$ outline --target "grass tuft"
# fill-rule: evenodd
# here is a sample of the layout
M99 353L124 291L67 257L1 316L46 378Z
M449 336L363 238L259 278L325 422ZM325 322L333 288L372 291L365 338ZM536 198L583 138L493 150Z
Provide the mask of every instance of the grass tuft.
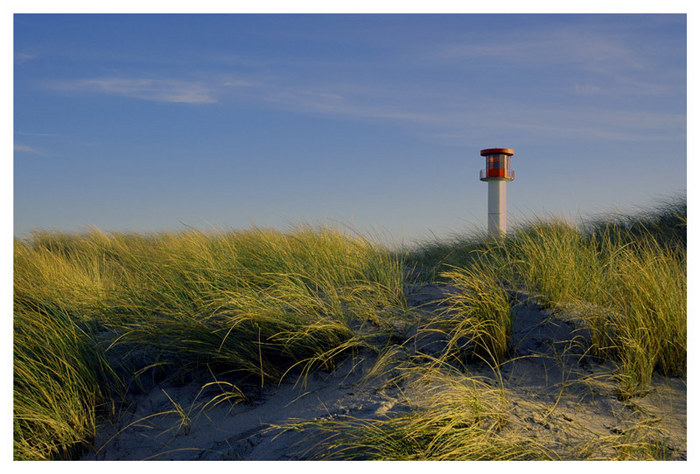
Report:
M496 365L504 361L508 353L512 329L512 317L510 299L501 282L493 261L489 261L483 257L469 268L456 268L451 271L441 273L441 277L451 282L454 290L443 300L444 308L430 326L445 333L448 341L441 357L462 359L466 355L474 355Z
M349 417L293 423L279 428L288 431L302 431L316 436L317 443L301 456L312 459L379 460L553 460L557 456L509 425L508 403L502 390L474 377L467 376L437 367L414 369L405 400L398 409L399 413L387 418L365 419Z

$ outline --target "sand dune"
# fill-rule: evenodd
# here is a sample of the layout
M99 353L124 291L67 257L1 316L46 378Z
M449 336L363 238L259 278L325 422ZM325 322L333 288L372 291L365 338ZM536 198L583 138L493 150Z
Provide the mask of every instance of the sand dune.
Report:
M223 402L213 407L205 404L219 392L212 388L200 391L204 382L196 377L184 384L158 383L144 393L133 395L114 420L103 420L93 447L83 456L82 460L285 460L308 459L330 454L317 433L284 430L279 427L301 420L337 419L380 419L420 408L423 396L428 388L401 382L386 371L374 377L366 377L376 360L376 352L364 351L349 358L333 373L315 372L304 381L291 376L278 386L268 386L245 404ZM673 459L686 459L686 379L655 377L645 396L622 400L618 398L611 375L615 367L609 362L598 362L584 355L587 335L573 314L545 310L521 296L521 304L515 306L512 356L501 367L500 376L485 364L475 361L468 366L470 375L479 377L502 389L508 404L506 430L513 430L537 441L562 459L571 459L584 453L590 458L614 456L615 443L641 426L653 428ZM427 315L437 310L437 301L450 287L433 284L410 289L410 303ZM401 346L408 355L436 351L444 341L432 334L422 334L414 328Z

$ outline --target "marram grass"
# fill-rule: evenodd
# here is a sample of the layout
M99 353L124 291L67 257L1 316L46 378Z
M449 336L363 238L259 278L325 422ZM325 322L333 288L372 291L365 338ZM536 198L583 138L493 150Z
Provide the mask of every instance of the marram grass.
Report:
M341 356L366 345L364 333L392 330L388 320L407 311L403 290L402 260L365 239L332 230L303 227L289 233L261 230L213 234L194 232L155 235L105 234L96 230L84 235L40 233L27 241L15 240L15 459L42 459L60 457L84 444L94 433L96 411L110 394L100 380L115 371L122 375L124 385L138 384L140 375L160 371L176 377L197 371L212 372L218 377L229 377L246 387L280 382L284 376L304 376L314 369L331 370Z
M55 310L50 313L43 309L16 305L14 331L14 458L20 460L68 459L95 434L97 407L104 403L107 397L115 393L117 381L101 350L90 335L80 328L66 311Z
M686 265L684 205L676 204L643 215L636 220L630 216L580 227L562 220L536 221L521 225L503 239L485 239L480 246L471 246L469 256L450 255L450 259L464 261L463 266L455 268L444 266L442 276L451 279L457 290L447 298L447 305L472 318L456 318L452 325L455 334L478 321L492 342L489 353L492 360L498 360L503 352L494 342L507 339L510 331L504 287L526 291L539 302L553 309L577 313L590 332L590 353L617 361L620 395L626 396L645 391L655 370L665 375L682 376L686 373L687 272Z
M457 373L439 361L428 368L416 367L410 370L410 380L406 387L406 398L402 401L400 413L375 419L365 419L348 417L293 423L276 428L288 431L303 431L318 440L308 451L299 454L304 458L328 460L449 460L453 461L482 460L547 460L558 459L556 454L530 438L510 420L509 403L502 390L478 378Z
M654 235L628 235L625 230L614 229L609 232L589 235L563 222L533 226L517 231L502 243L499 249L512 264L509 268L511 284L523 286L552 308L578 313L591 333L592 352L598 356L615 359L619 364L620 389L625 396L646 388L655 369L664 375L685 375L687 342L686 333L687 304L686 278L686 257L684 248L671 242L661 245Z
M497 365L504 361L509 349L512 325L511 301L503 285L499 280L498 270L493 261L489 261L483 257L478 257L470 268L455 268L440 275L443 279L451 282L453 289L448 297L444 301L445 307L429 326L436 331L443 331L448 342L440 357L446 359L453 358L462 359L466 356L477 356L491 365Z
M25 240L14 241L14 459L71 459L94 435L97 417L128 387L138 386L147 377L184 377L192 373L208 374L242 400L253 390L292 377L304 377L314 370L332 370L343 357L363 347L391 359L401 350L387 344L412 316L403 292L407 274L450 283L453 290L442 303L445 310L421 329L442 333L447 344L423 369L433 378L422 405L406 405L406 411L396 417L373 420L337 420L303 426L323 434L328 452L339 458L404 459L552 459L556 455L521 436L501 392L470 377L445 378L437 375L441 367L463 367L475 355L495 368L509 356L512 322L510 291L519 290L555 310L576 312L590 331L590 354L616 361L619 392L626 396L645 391L654 371L675 376L686 374L686 263L684 206L674 206L638 219L629 218L578 226L559 220L537 221L522 225L501 240L479 236L405 252L391 252L363 238L324 228L301 227L286 233L261 229L221 233L108 234L95 230L85 234L38 233ZM617 438L604 441L622 458L649 458L658 454L653 440L639 444L631 434L630 440ZM580 457L591 457L596 446L582 446Z

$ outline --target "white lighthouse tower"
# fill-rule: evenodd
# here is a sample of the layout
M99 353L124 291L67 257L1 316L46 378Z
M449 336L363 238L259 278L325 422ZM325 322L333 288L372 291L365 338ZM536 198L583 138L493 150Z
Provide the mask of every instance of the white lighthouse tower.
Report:
M491 148L481 150L480 154L485 157L486 163L486 168L480 171L480 180L488 182L488 231L490 235L500 235L506 233L506 182L514 180L514 172L510 168L510 157L514 155L514 150L506 148Z

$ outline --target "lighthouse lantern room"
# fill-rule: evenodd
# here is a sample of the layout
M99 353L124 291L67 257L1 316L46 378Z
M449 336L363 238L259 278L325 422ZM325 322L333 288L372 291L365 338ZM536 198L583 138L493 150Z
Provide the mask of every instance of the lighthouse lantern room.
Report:
M481 150L480 154L485 157L486 163L486 168L480 172L480 177L481 181L500 180L512 181L514 178L514 172L510 168L510 157L514 155L514 151L512 149L504 148L490 148L488 149Z
M488 182L488 232L492 235L500 235L506 233L506 182L514 180L514 172L510 168L510 159L514 154L514 150L507 148L490 148L481 150L480 154L485 157L486 163L486 168L480 171L480 180Z

